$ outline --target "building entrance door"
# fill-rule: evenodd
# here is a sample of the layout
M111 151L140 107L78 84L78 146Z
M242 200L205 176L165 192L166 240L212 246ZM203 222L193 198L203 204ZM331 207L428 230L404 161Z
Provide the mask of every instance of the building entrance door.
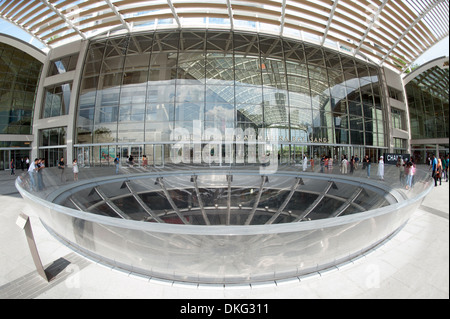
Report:
M66 165L68 164L66 160L66 148L61 148L57 147L59 148L50 148L40 149L39 152L39 158L43 158L45 161L45 166L48 167L54 167L58 166L59 160L63 157Z
M27 168L25 162L26 158L31 156L30 155L30 150L26 149L5 149L1 150L0 148L0 170L10 170L11 168L10 166L12 158L14 160L15 170L21 170L21 161L23 158L24 164L24 170L28 169Z

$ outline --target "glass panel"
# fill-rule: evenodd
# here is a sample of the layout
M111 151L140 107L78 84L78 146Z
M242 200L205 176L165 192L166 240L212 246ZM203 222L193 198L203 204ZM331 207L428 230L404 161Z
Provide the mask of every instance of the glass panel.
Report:
M253 123L257 125L262 125L263 123L263 110L262 105L258 104L257 105L251 104L236 104L236 108L237 112L238 120Z
M66 72L75 70L78 58L78 54L69 56L56 60L52 61L51 60L49 70L47 76L51 76L64 73Z
M233 50L233 33L227 33L217 32L219 33L212 32L208 32L207 37L207 43L206 50L210 53L214 52L218 52L221 54L232 54Z
M175 99L175 86L174 82L170 81L167 85L153 85L153 82L149 83L149 85L147 91L147 103L154 103L169 102L173 103Z
M308 62L309 65L312 65L321 67L325 67L325 63L323 53L321 48L319 47L312 46L308 44L305 44L305 48L306 58Z
M237 69L236 67L235 73L235 82L236 86L249 85L261 85L262 83L261 73L259 69ZM237 67L238 65L235 66Z
M378 81L378 68L347 56L312 45L268 36L235 32L183 30L179 31L160 31L91 43L81 84L77 130L78 142L88 142L94 133L99 135L92 141L132 141L159 142L171 140L172 127L193 134L193 121L199 121L200 131L210 128L215 128L222 132L226 128L242 125L271 128L284 138L302 142L313 141L362 144L367 141L380 139L363 133L379 133L384 136L382 125L371 120L383 121L382 101ZM288 149L282 148L283 157L288 163L291 157ZM46 98L44 103L54 112L52 91L52 100ZM431 101L435 108L441 108L441 104ZM438 123L433 123L438 129L443 126ZM58 94L57 101L62 101Z
M45 118L66 115L69 113L70 98L71 92L71 83L63 84L45 89L45 93L42 118Z
M145 134L145 141L148 142L153 142L170 141L170 134L173 132L174 126L173 122L152 122L150 123L146 123ZM192 127L192 123L190 123L191 125Z
M175 104L175 121L190 121L197 120L204 121L204 113L205 103L201 101L197 102L198 101L186 101L180 102Z
M262 104L263 100L262 95L262 88L258 86L236 86L235 89L235 98L236 104L246 103L251 104Z
M234 119L234 113L235 113L233 104L229 104L225 102L226 103L207 103L205 110L205 121L213 121L222 127L222 123L229 122L233 123Z
M30 111L34 109L34 100L42 63L38 61L21 50L15 48L4 43L1 43L0 49L0 134L31 134L31 115ZM44 101L42 107L44 107Z
M351 140L350 140L352 144L355 144L364 145L364 133L361 131L350 131L350 136Z
M172 103L167 103L161 102L163 103L149 103L147 104L146 115L146 122L156 122L173 121L174 119L174 104Z

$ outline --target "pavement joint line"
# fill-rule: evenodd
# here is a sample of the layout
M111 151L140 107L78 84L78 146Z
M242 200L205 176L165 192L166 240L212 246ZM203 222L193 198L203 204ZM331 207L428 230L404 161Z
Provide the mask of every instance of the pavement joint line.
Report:
M448 213L444 211L433 208L428 206L422 205L420 205L419 208L420 209L427 212L432 214L443 218L449 220L449 213Z

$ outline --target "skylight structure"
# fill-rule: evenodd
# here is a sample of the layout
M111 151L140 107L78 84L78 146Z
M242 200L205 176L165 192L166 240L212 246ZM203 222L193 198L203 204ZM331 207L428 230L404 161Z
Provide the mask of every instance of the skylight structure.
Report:
M424 52L449 34L449 0L426 0L422 1L404 0L395 1L383 0L354 1L348 0L171 0L136 1L132 0L91 0L87 1L75 0L0 0L0 17L18 26L50 48L72 41L91 38L99 34L127 32L168 28L205 28L255 31L274 34L335 47L354 56L362 56L376 63L404 71Z

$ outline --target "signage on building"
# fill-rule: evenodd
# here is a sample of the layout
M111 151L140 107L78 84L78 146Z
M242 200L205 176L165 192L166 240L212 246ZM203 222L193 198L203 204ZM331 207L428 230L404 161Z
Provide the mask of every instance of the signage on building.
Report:
M403 157L402 158L405 163L409 161L411 157L410 154L402 154L388 153L384 153L384 160L385 164L391 164L395 165L397 162L399 157Z

